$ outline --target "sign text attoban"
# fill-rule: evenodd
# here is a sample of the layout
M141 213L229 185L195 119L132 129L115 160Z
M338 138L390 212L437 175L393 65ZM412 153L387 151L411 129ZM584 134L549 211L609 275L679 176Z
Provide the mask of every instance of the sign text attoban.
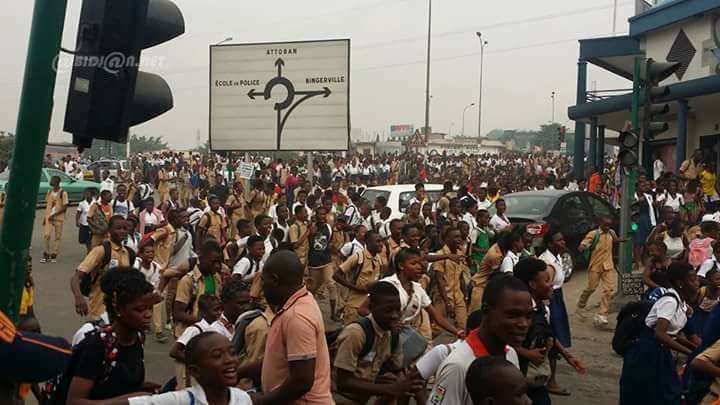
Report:
M349 40L327 40L302 42L218 45L210 47L210 145L213 151L259 151L292 150L333 151L348 150L350 125L349 110Z

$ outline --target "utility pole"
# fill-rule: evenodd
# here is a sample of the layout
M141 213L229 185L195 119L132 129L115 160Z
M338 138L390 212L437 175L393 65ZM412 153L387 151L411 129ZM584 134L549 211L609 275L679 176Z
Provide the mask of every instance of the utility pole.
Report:
M48 139L56 77L55 62L60 50L60 46L66 12L67 0L36 0L33 13L16 129L16 137L7 190L7 201L2 230L0 234L0 309L16 322L23 288L37 202L37 186L40 180L44 149Z
M551 95L552 104L552 108L551 123L554 123L555 121L555 91L553 91Z
M432 31L431 27L432 19L432 0L428 0L428 27L427 50L426 78L426 94L425 117L425 127L426 139L429 139L430 135L430 126L429 122L430 118L430 75L431 53L431 35Z
M482 38L482 32L475 32L480 41L481 50L480 69L480 83L479 87L478 112L478 141L482 136L482 106L483 84L483 76L484 54L484 48L488 45L488 41L484 41Z

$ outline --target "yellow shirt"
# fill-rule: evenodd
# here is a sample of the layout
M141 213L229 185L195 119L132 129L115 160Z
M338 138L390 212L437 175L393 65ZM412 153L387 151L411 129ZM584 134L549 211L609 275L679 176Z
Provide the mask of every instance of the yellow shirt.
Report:
M699 177L700 177L700 182L701 188L706 197L710 197L718 195L716 188L717 176L713 173L703 170Z
M28 311L34 304L34 288L32 287L28 288L24 286L22 293L21 302L19 312L20 315L27 315Z
M212 237L222 243L225 241L224 232L227 227L226 219L219 213L211 211L209 211L203 215L198 225L198 227L206 230L206 235Z
M155 256L154 260L163 268L168 267L177 237L177 233L173 226L168 224L160 228L159 228L153 233L152 238L155 243Z
M296 243L305 232L307 232L308 227L307 224L297 221L291 225L289 231L289 238L291 243ZM303 242L299 244L295 251L296 254L303 265L307 265L309 246L309 238L306 238Z
M186 311L196 317L199 315L198 301L200 296L205 294L205 282L204 277L197 266L193 270L181 278L178 284L176 294L175 301L187 305ZM220 274L215 273L213 276L215 287L215 296L220 297L222 282ZM187 326L177 321L176 330L177 337L181 334Z
M59 212L66 208L68 204L68 196L66 192L61 189L56 192L51 189L47 193L45 198L46 202L45 218L49 219L52 214ZM65 213L52 217L52 221L63 222L65 218Z
M432 267L435 272L439 273L438 276L444 279L446 290L444 294L448 297L463 295L463 293L460 288L460 278L465 266L450 259L446 259L434 263ZM444 246L441 250L435 253L439 255L448 255L453 254L448 246ZM458 250L455 254L462 255L462 250ZM436 289L435 293L442 293L444 292L438 291L439 285Z
M362 261L361 268L356 281L354 285L359 288L365 288L372 283L378 280L383 261L380 254L373 256L366 249L361 252L359 252L351 256L339 266L341 272L345 274L349 282L353 284L353 274L362 256ZM358 308L367 297L367 293L361 293L354 291L349 291L348 299L346 301L347 306L354 308Z
M596 244L594 249L591 253L590 262L588 268L589 271L601 272L608 271L614 271L613 252L613 241L614 239L612 230L604 233L598 229L589 232L581 243L586 249L590 249L596 236L596 232L601 232L600 236Z

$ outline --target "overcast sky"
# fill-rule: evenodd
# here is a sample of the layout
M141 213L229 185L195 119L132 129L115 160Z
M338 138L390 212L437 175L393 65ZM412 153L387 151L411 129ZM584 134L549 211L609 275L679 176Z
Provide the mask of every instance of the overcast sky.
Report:
M164 137L173 148L195 148L198 130L203 143L207 137L208 117L208 45L232 36L237 43L342 38L351 38L351 121L367 138L388 135L390 124L413 124L417 128L424 124L425 61L427 26L427 0L279 0L257 1L217 0L176 0L186 19L186 34L142 53L154 57L158 66L143 69L163 75L172 87L175 98L175 108L163 116L131 129L131 133ZM477 103L479 90L479 41L474 32L481 31L489 44L485 52L483 106L483 133L495 128L512 129L532 129L551 120L551 92L556 91L556 122L567 123L567 106L574 105L578 50L577 39L612 35L613 0L556 0L548 1L526 0L435 0L433 7L433 27L430 123L435 132L462 132L462 111L469 103ZM33 1L23 0L4 10L0 18L0 28L3 74L0 78L0 129L14 132L32 11ZM70 137L62 129L70 72L58 73L50 141L69 141ZM74 48L81 0L69 0L63 43L65 48ZM629 88L632 84L591 66L588 88L594 80L599 88ZM633 6L631 1L619 0L617 32L626 33ZM465 133L472 136L477 134L477 106L467 111Z

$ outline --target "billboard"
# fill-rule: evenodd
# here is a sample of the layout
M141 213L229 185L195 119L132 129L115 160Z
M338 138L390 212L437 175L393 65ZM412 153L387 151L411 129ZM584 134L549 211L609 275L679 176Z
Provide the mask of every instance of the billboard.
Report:
M413 125L406 125L391 125L390 130L390 138L397 138L402 139L406 138L410 136L414 133L414 129Z
M349 77L350 39L272 43L215 45L210 47L210 93L209 140L211 149L217 151L346 151L349 146L350 125L349 106Z

